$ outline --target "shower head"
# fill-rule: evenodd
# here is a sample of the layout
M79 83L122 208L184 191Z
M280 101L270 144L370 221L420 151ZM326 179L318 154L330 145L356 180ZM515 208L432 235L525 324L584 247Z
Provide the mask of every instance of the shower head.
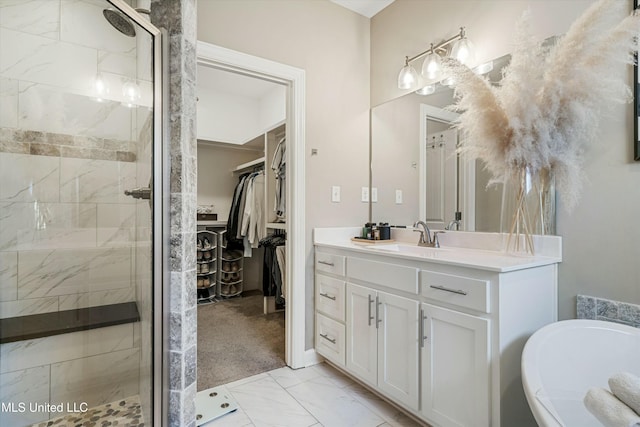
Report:
M113 8L103 9L103 14L106 20L116 29L123 34L130 37L135 37L136 33L135 28L133 23L125 14L118 10ZM150 14L149 10L139 8L134 10L139 13Z

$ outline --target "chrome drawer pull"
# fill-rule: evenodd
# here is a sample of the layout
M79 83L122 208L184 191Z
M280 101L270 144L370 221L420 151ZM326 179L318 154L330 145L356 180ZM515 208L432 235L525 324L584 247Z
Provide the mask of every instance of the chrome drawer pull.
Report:
M322 264L333 267L334 265L334 263L320 260L318 261L316 261L320 264Z
M368 326L371 326L371 322L374 318L372 315L372 304L376 301L370 296L372 295L368 295L368 303L369 301L368 308Z
M337 300L335 296L332 296L326 293L320 293L319 295L329 299L333 301Z
M466 296L467 294L467 292L460 290L450 289L445 287L434 285L430 285L430 289L431 288L444 291L453 293Z
M425 334L424 321L427 320L427 316L424 314L424 310L420 308L420 321L418 331L420 346L420 348L424 348L425 342L425 341L428 337Z
M336 339L333 339L329 338L327 334L322 334L321 332L320 336L333 344L336 344Z

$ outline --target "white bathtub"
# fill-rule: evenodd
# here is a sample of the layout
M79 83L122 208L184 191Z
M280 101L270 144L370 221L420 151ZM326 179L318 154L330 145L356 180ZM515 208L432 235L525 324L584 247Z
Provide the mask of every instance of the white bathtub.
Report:
M615 323L592 320L567 320L548 325L535 332L526 343L522 356L522 380L527 401L538 424L542 427L560 426L601 427L600 423L587 410L583 403L583 399L588 389L595 386L609 389L607 382L612 375L621 372L629 372L640 376L640 329Z

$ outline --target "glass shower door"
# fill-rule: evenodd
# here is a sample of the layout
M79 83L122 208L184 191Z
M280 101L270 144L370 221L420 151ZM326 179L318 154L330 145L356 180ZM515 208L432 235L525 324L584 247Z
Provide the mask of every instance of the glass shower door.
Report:
M121 0L44 0L28 1L0 0L0 403L0 426L46 425L49 420L67 417L56 425L75 425L90 420L100 426L104 420L132 426L153 421L154 275L154 222L153 196L159 149L159 33L143 21L149 15L139 8L137 13Z

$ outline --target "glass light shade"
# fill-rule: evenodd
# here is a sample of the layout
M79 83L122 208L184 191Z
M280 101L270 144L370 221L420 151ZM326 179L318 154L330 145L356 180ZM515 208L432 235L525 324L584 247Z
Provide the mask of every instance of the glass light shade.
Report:
M124 98L124 105L130 108L134 107L137 104L141 97L140 87L133 81L128 81L123 85L122 90Z
M422 75L426 78L430 80L435 80L439 79L441 73L442 67L442 62L440 57L436 52L432 52L426 57L422 67Z
M465 37L464 37L453 44L450 56L456 59L461 63L465 65L469 65L475 63L475 50L473 44Z
M417 94L420 95L428 95L434 93L436 88L435 84L430 84L432 85L428 85L414 92Z
M109 93L109 87L107 83L102 74L98 73L94 80L94 88L97 102L102 102Z
M411 89L416 86L418 82L419 76L416 70L409 64L406 64L401 70L398 76L398 89Z

